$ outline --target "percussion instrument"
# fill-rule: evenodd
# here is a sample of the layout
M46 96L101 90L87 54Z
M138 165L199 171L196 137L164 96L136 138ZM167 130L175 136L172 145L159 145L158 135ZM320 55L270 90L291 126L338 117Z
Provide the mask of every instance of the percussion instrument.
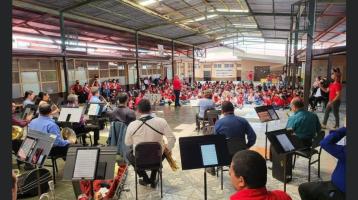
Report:
M13 125L12 128L12 140L18 140L22 138L23 136L24 129L23 128L19 126Z
M62 137L64 140L68 140L71 144L75 144L77 140L77 138L76 134L73 130L73 129L66 127L62 128L61 129L61 133Z
M40 186L41 190L41 192L46 192L49 190L49 186L48 181L52 181L52 177L51 173L48 169L42 168L38 168L30 171L27 171L18 176L18 180L17 185L18 189L17 194L18 198L32 197L38 195L38 186Z

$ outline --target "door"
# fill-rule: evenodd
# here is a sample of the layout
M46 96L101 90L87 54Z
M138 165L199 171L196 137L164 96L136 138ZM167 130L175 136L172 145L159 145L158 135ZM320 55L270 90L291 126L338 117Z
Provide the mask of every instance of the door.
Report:
M255 66L254 69L254 81L259 81L263 78L267 78L267 77L270 73L270 66Z
M204 81L211 81L211 71L204 71Z

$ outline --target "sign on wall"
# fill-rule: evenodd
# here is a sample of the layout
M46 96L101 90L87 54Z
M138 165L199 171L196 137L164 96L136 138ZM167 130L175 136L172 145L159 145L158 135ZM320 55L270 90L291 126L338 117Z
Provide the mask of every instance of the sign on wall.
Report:
M216 68L216 77L221 78L235 77L237 75L235 74L233 69L218 68L217 70Z

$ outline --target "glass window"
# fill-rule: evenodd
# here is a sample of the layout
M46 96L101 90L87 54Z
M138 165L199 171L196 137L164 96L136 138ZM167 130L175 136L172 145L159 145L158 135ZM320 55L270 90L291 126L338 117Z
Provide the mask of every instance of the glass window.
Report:
M118 71L120 70L116 69L110 69L110 77L117 77L118 75Z
M119 73L118 76L125 76L125 70L119 70L118 73Z
M20 88L20 84L12 84L12 98L17 98L22 97L21 91Z
M42 82L57 81L57 71L41 71L41 80Z
M137 80L137 72L135 68L135 64L134 67L134 68L129 69L128 74L128 78L129 84L135 84Z
M39 83L25 83L27 84L23 84L22 87L22 91L25 91L30 90L34 91L35 94L38 94L40 91L40 87Z
M21 59L19 62L20 68L21 66L21 71L32 71L37 70L39 69L38 60L30 59Z
M99 65L100 69L108 69L108 62L99 62Z
M80 81L80 85L81 84L83 85L86 81L87 83L87 74L85 69L83 68L77 68L77 70L75 72L75 79Z
M109 76L109 70L100 70L100 77L103 78L108 78Z
M67 68L70 69L74 69L74 62L76 61L72 60L68 60L67 63ZM61 68L62 66L62 61L61 63ZM77 60L76 63L77 65Z
M14 84L15 83L19 83L19 72L12 72L12 83Z
M19 71L18 62L18 60L17 59L13 59L12 62L12 71Z
M21 77L22 83L37 83L39 82L38 73L39 72L21 72Z
M42 83L42 89L43 91L51 94L52 93L58 93L58 83L56 82L52 83Z
M68 78L69 82L74 81L75 81L75 70L71 69L73 70L68 70ZM62 70L61 72L63 72Z
M40 60L40 69L43 70L55 70L56 68L55 63L53 61L49 60Z
M88 69L91 70L98 70L99 68L98 62L89 61L87 64Z

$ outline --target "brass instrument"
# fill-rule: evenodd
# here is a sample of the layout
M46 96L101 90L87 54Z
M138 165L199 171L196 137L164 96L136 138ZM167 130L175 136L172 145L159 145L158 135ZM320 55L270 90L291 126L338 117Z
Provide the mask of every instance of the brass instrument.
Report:
M22 138L23 136L24 129L23 128L19 126L13 125L12 128L12 140L18 140Z
M165 158L166 158L172 170L175 171L179 169L179 167L176 161L172 156L172 152L170 151L168 150L170 149L165 148L164 151Z
M73 129L66 127L65 128L61 128L61 133L62 137L64 140L68 140L71 144L75 144L77 140L77 137L74 131L73 130Z

